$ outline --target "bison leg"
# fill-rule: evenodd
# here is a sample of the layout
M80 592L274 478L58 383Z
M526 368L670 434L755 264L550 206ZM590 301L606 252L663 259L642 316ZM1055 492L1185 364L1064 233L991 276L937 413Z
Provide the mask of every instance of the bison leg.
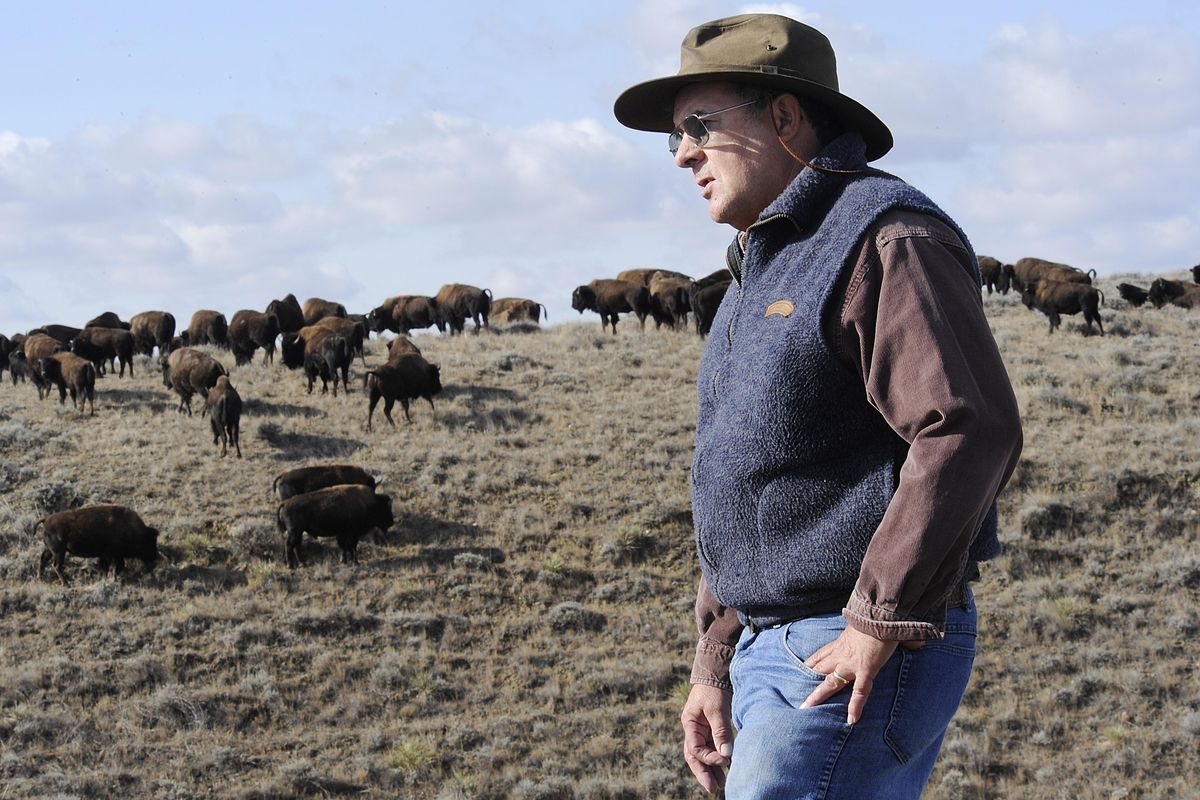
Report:
M69 584L69 580L66 575L65 570L65 563L66 551L64 547L63 551L55 552L54 557L54 569L64 587Z
M115 557L112 562L113 566L113 571L114 577L120 576L124 569L124 559L121 557Z
M406 422L411 423L411 420L409 412L410 410L410 404L408 398L401 398L400 400L406 421Z
M54 558L54 553L49 548L45 548L42 553L39 560L38 573L39 580L44 579L44 574L46 568Z
M228 434L235 446L236 453L238 458L242 457L240 449L240 424L234 424L229 426L228 427Z
M378 402L380 395L376 385L371 384L369 392L368 432L371 430L371 423L373 412Z
M390 425L394 428L395 424L391 414L391 411L394 406L395 398L385 397L384 414Z
M304 565L299 552L301 541L302 531L294 531L289 527L287 531L285 545L285 555L289 568L294 570L299 565Z

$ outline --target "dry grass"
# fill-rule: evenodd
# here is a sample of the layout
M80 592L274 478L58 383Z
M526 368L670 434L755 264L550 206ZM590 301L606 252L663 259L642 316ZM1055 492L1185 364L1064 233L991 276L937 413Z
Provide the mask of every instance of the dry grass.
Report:
M218 457L203 417L185 418L142 358L135 380L102 379L92 420L37 396L28 385L0 389L0 797L165 797L657 798L699 796L679 757L677 721L693 644L691 609L695 576L687 493L699 342L693 335L623 330L615 339L593 321L535 332L416 339L446 384L435 410L414 403L411 423L365 431L366 401L359 382L349 397L306 396L301 375L257 364L235 370L233 380L246 401L241 460ZM1200 495L1200 313L1125 308L1106 280L1105 337L1083 337L1073 317L1054 335L1012 295L986 300L1025 417L1026 454L1002 503L1005 554L987 567L978 591L982 617L981 654L965 705L953 723L928 798L1189 797L1200 783L1200 683L1194 640L1200 632L1197 500ZM385 542L364 541L358 567L342 567L333 544L305 542L308 569L287 571L274 525L271 479L284 468L333 460L360 463L379 475L395 501L397 525ZM68 560L72 586L37 581L33 523L52 510L95 501L129 504L161 530L165 561L154 575L107 579L79 559ZM367 363L383 361L383 344L372 343Z

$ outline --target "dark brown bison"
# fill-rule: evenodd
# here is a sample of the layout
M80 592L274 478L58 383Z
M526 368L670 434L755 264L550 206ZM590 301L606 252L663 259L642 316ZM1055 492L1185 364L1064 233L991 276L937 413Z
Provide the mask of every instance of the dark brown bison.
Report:
M357 485L336 485L293 496L281 503L277 510L277 528L285 537L285 555L289 568L304 565L300 553L301 538L305 532L314 537L335 537L341 550L343 563L357 563L356 549L360 539L374 529L386 534L394 522L390 496L377 495L371 487Z
M1158 278L1153 281L1147 293L1148 299L1157 309L1170 304L1190 309L1200 306L1200 284L1189 282Z
M396 305L410 297L405 295L399 295L392 297L386 298L381 305L371 309L366 316L366 323L369 332L380 333L386 330L398 333L393 317L393 312Z
M196 349L184 347L160 359L163 377L164 386L175 391L180 396L180 404L177 410L181 413L186 410L188 416L192 415L191 400L192 396L197 393L206 398L221 376L228 376L228 372L222 364L207 354Z
M572 308L582 313L586 310L594 311L600 315L603 330L611 323L613 335L620 313L635 313L644 328L645 318L650 312L650 298L648 288L643 285L622 280L604 279L596 279L586 285L577 287L572 294Z
M22 350L18 347L14 346L7 359L7 364L13 386L17 385L18 381L29 381L40 387L40 378L36 373Z
M1010 289L1010 275L1001 262L993 257L981 255L978 260L981 281L981 285L986 288L988 295L992 294L994 290L1006 295Z
M314 297L306 300L302 308L304 324L306 326L312 325L324 318L329 317L346 318L347 314L345 306L335 302Z
M365 366L365 343L368 337L367 329L363 321L348 316L344 318L336 317L325 317L310 326L306 326L298 332L302 335L307 328L325 329L342 336L350 346L351 356L358 355Z
M45 547L40 559L38 573L40 579L44 577L46 567L53 561L55 571L63 584L69 583L64 569L66 554L86 558L97 558L103 574L112 566L115 575L122 573L126 557L142 560L146 573L153 569L158 559L157 543L158 531L145 525L137 513L127 507L116 505L99 505L55 513L40 520L35 527L35 533L39 528Z
M115 312L106 311L85 323L85 328L93 327L130 330L131 324L121 320Z
M148 311L133 315L130 320L130 331L134 337L135 353L151 356L154 348L158 347L160 356L167 354L172 339L175 335L176 323L174 316L167 312L161 311Z
M1193 277L1193 281L1200 285L1200 265L1197 265L1190 268L1191 273Z
M48 336L61 344L65 350L68 347L70 340L77 336L82 329L71 326L56 324L48 324L32 330L27 333L31 336L37 334Z
M712 324L721 302L732 282L731 278L723 282L712 283L701 288L694 290L691 297L691 304L695 319L696 332L702 337L706 337L710 331Z
M46 394L49 395L49 385L57 386L60 397L60 404L65 404L65 399L69 391L74 406L82 413L85 403L90 407L90 415L94 415L94 391L96 376L96 369L90 361L70 352L59 352L35 362L37 371L46 385Z
M708 275L694 281L694 286L697 291L719 283L728 283L733 280L733 276L728 268L721 268L713 272Z
M104 374L106 366L111 369L115 360L119 362L119 377L123 377L127 366L132 379L132 365L134 349L134 340L130 331L117 328L93 327L85 327L76 338L72 339L69 346L72 352L92 362L99 374Z
M1037 258L1026 257L1018 260L1015 264L1004 266L1005 274L1012 288L1023 293L1025 286L1037 280L1042 279L1063 283L1078 283L1090 285L1096 274L1095 270L1083 271L1068 265Z
M651 312L657 328L666 323L672 330L681 326L686 327L688 313L691 309L690 296L694 282L690 279L683 279L671 277L660 271L653 276L648 287L650 294Z
M1135 307L1140 307L1148 300L1148 290L1132 284L1124 283L1120 283L1116 286L1121 297Z
M296 468L282 473L274 479L272 489L282 502L294 496L337 485L350 484L366 486L374 490L377 484L376 479L362 468L353 465L335 464Z
M548 320L548 312L543 304L529 299L519 298L500 298L492 302L490 313L492 319L499 324L505 324L525 322L538 324L542 315Z
M425 398L434 410L433 397L442 391L439 366L428 363L420 353L407 352L390 359L388 363L367 372L367 389L369 397L368 423L367 428L371 430L373 412L380 398L385 399L384 414L389 423L396 427L390 412L396 400L400 400L406 421L410 422L409 405L412 399Z
M488 328L492 297L490 290L462 284L446 284L440 289L435 298L445 323L449 326L451 335L463 333L465 320L469 318L473 319L476 334L481 327Z
M227 337L230 349L235 356L235 365L250 364L256 350L261 347L264 351L263 364L274 362L275 342L280 333L278 317L271 314L244 309L236 312L229 324Z
M1051 335L1061 323L1061 314L1074 314L1083 312L1086 324L1085 333L1090 333L1092 321L1097 325L1102 336L1103 328L1098 309L1103 303L1103 293L1098 289L1088 284L1076 283L1064 283L1039 279L1031 283L1026 283L1022 295L1022 301L1027 308L1040 310L1049 318Z
M205 410L210 418L214 445L220 442L222 457L226 455L228 443L233 442L238 459L242 457L240 449L240 420L242 409L241 397L225 375L221 375L205 398Z
M406 336L399 336L387 343L388 356L387 363L392 363L396 360L407 354L414 353L420 355L422 351Z
M192 316L186 331L186 345L191 347L209 345L227 349L229 345L228 338L228 323L223 313L213 310L197 310Z
M274 314L277 318L280 332L295 332L305 325L303 309L294 294L289 293L281 300L274 300L269 303L265 311L268 314Z
M403 303L398 302L393 308L392 317L393 332L404 334L416 329L423 329L436 326L440 333L446 331L446 320L438 300L434 297L416 295L406 297Z
M348 394L348 371L352 356L352 347L343 335L315 324L301 328L300 332L284 334L281 343L281 355L284 365L290 369L303 369L307 380L307 392L311 394L317 377L322 380L322 394L328 393L329 381L333 383L333 396L337 396L338 375L341 374L343 387Z
M691 277L682 273L666 270L651 268L636 268L634 269L625 270L617 274L616 279L643 285L649 287L650 282L656 275L659 276L687 280L691 280Z

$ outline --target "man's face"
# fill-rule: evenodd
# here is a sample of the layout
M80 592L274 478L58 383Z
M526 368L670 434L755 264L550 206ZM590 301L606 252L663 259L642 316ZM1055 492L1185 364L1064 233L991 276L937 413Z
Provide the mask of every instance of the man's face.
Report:
M795 166L778 142L770 111L749 106L721 114L705 122L710 134L708 142L702 147L685 135L674 158L677 165L691 170L702 195L708 202L710 216L715 222L728 224L743 231L756 221L761 211L779 195L797 173ZM744 102L729 83L704 83L685 86L676 96L673 121L678 126L687 115L708 113Z

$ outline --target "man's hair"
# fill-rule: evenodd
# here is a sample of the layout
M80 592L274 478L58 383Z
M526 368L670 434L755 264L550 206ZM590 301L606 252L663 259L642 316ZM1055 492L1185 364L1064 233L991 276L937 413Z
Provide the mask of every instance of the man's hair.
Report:
M743 103L758 99L764 101L749 108L751 112L760 113L766 109L769 102L782 94L793 94L800 106L805 116L809 121L822 147L844 133L844 128L840 120L827 109L825 105L815 100L797 95L792 92L780 92L751 84L735 83L734 88L736 97Z

